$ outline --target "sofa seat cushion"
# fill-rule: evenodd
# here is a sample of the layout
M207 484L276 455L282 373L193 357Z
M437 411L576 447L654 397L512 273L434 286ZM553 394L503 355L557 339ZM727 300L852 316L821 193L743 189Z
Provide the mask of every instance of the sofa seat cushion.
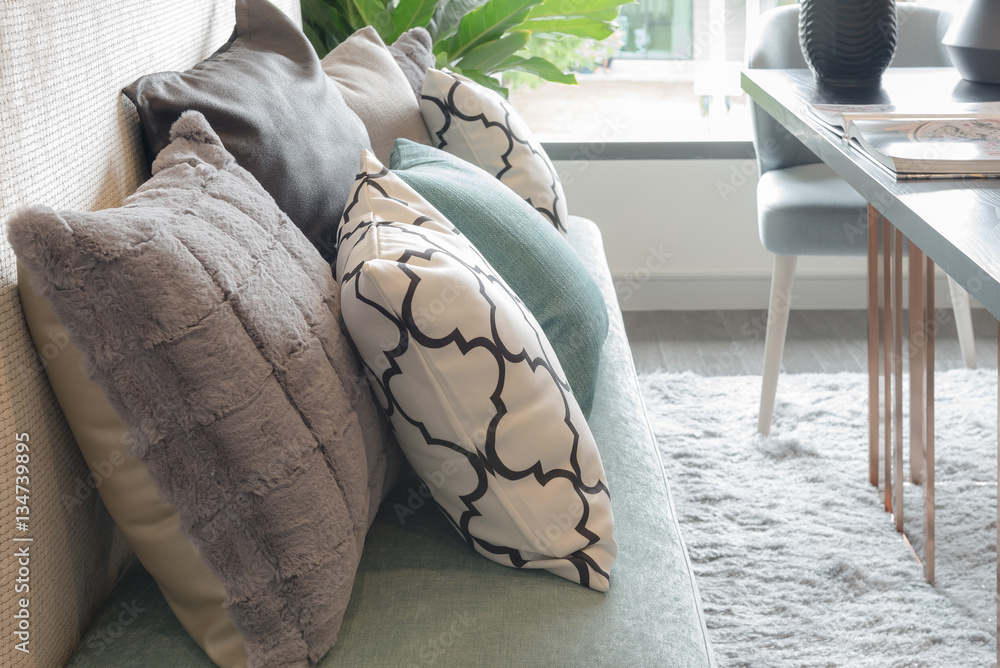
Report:
M319 666L449 666L506 665L523 667L604 665L709 667L715 665L701 613L699 598L656 446L643 408L630 351L596 225L571 216L568 238L596 279L607 301L610 325L602 356L594 408L589 421L600 450L614 499L619 550L614 585L603 595L545 573L516 571L489 562L468 549L415 480L400 486L384 503L368 535L339 640ZM141 577L120 587L82 642L75 664L108 667L181 665L173 662L189 642L177 624L157 613L166 606L156 591L138 587ZM118 640L94 647L121 606L132 601L150 611L137 617ZM184 660L185 666L210 668L207 658L200 663Z

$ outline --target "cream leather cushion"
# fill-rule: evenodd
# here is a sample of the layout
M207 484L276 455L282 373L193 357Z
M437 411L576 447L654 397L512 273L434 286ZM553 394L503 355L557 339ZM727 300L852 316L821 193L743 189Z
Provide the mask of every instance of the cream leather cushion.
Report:
M144 463L130 455L124 443L125 428L100 387L86 378L81 368L82 357L47 300L33 293L27 271L18 264L18 283L23 311L49 380L93 477L63 494L62 501L67 514L96 487L107 509L143 565L156 581L166 601L189 634L217 665L228 668L247 665L247 657L242 637L223 610L224 587L202 560L180 528L177 511L163 500Z

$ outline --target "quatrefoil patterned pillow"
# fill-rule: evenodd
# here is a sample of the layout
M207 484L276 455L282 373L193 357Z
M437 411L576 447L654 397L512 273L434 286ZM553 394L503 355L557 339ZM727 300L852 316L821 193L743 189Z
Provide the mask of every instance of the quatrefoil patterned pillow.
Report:
M360 353L375 394L389 418L406 456L456 530L478 553L506 566L546 570L596 590L607 591L609 574L617 552L609 490L597 445L545 334L531 313L467 238L430 204L366 152L340 228L337 270L345 325Z
M569 214L561 181L550 159L521 116L497 93L460 75L445 72L431 68L426 73L421 94L420 110L433 145L482 168L494 176L534 207L564 235Z

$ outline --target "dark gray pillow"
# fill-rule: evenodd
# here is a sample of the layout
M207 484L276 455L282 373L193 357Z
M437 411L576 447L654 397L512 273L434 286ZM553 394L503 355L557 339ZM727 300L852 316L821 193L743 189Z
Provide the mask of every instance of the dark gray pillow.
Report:
M339 293L328 265L247 171L238 166L199 112L186 112L174 126L174 139L153 163L154 176L118 208L88 213L58 212L38 206L21 212L9 221L9 241L84 357L90 378L100 385L128 430L130 453L144 461L165 499L177 508L181 527L225 587L225 609L245 641L250 666L313 665L335 643L367 531L388 467L384 427L351 345L341 330Z
M328 260L335 256L334 237L364 149L371 147L365 127L324 72L314 50L301 30L279 9L265 0L236 0L236 27L232 39L208 59L184 72L165 72L144 76L123 90L138 110L151 158L167 146L170 127L185 109L201 111L218 134L227 150L252 174Z

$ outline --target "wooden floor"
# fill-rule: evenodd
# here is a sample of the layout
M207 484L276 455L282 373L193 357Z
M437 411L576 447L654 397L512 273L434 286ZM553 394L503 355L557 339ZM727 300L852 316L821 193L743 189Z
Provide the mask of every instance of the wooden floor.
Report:
M701 375L761 375L766 327L766 311L735 311L632 311L624 313L624 321L638 373L660 370L679 372L689 370ZM831 372L848 371L865 372L867 368L867 328L865 311L794 310L790 313L782 371L789 373ZM997 368L997 322L985 309L973 309L977 362L983 368ZM950 309L938 312L939 323L935 369L942 370L964 366Z

